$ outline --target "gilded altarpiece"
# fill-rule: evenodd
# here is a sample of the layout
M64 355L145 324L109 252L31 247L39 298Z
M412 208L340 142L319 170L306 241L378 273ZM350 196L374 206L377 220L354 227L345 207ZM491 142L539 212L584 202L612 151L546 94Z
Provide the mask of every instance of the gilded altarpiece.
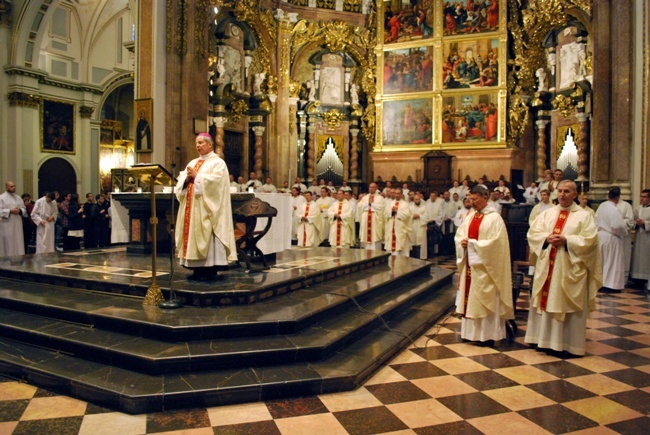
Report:
M506 81L507 47L506 0L488 0L484 1L460 0L453 2L438 0L420 0L410 2L390 1L379 1L377 81L378 85L376 142L373 153L500 148L506 148Z

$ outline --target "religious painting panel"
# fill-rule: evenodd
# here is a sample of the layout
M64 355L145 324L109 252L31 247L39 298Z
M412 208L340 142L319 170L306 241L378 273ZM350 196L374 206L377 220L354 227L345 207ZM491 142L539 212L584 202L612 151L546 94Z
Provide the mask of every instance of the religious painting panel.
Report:
M342 57L336 54L329 54L322 56L322 64L320 70L320 85L319 94L322 105L342 105L344 101L344 70Z
M421 98L417 99L410 99L395 101L385 101L383 104L383 113L382 117L383 145L404 145L431 144L433 141L432 132L433 106L431 98Z
M41 108L41 152L75 154L74 129L75 105L70 103L59 101L44 99Z
M443 22L443 32L444 36L462 35L496 31L499 31L500 0L459 0L449 1L445 0L443 4L443 12L441 18Z
M448 96L443 96L441 114L442 144L462 145L464 143L474 143L498 141L499 123L499 98L498 93L472 93L467 94Z
M383 39L385 44L433 38L433 10L434 0L391 0L389 1L383 1Z
M387 95L407 93L432 91L433 85L433 46L421 46L417 47L388 50L383 53L383 93Z
M153 104L152 99L139 99L134 102L135 106L134 113L139 117L136 125L135 152L151 152L153 148Z
M459 41L445 42L443 46L442 81L443 89L459 89L493 87L498 86L499 68L499 41L496 37L488 39L468 39Z

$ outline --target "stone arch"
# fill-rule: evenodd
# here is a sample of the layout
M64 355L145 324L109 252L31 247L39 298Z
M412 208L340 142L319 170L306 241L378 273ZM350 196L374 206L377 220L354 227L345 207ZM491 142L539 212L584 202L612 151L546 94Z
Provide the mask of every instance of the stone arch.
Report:
M71 192L73 193L77 191L77 177L76 170L72 164L66 158L58 157L51 157L41 163L38 170L38 197L42 196L47 191Z

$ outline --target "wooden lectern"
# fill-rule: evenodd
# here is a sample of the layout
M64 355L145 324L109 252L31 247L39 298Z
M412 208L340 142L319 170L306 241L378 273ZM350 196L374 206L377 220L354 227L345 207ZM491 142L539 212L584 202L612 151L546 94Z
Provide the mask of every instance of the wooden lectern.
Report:
M157 283L156 258L157 256L157 223L155 192L155 185L162 185L173 186L173 175L162 166L158 164L146 164L137 164L131 167L131 173L143 183L147 183L150 187L151 203L151 215L150 222L152 234L152 281L142 304L158 306L164 299L160 287Z

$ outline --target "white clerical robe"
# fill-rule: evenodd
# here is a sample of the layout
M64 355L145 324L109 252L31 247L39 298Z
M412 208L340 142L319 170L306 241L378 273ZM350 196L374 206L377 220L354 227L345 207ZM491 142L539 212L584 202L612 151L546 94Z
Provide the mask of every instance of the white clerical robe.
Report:
M586 323L589 311L595 309L595 297L601 285L601 270L598 246L598 232L593 216L576 204L564 209L558 205L545 212L533 221L527 235L530 248L529 260L535 267L525 342L537 344L539 348L548 348L558 351L565 350L576 355L584 355L586 346ZM549 269L551 262L552 247L545 240L562 220L558 218L563 210L569 211L561 232L566 239L566 245L556 250L553 270L548 285L548 295L545 309L542 308L543 294L542 290L549 275Z
M631 231L635 229L634 211L631 204L623 200L619 200L616 206L623 217L627 227L627 234L623 239L625 259L624 257L625 277L626 282L629 277L632 250Z
M635 211L634 215L635 219L641 219L644 223L636 227L636 231L633 256L632 255L631 277L635 279L647 280L646 288L650 290L650 207L639 206Z
M529 225L532 225L533 221L541 214L547 210L551 209L554 205L549 202L549 203L540 202L533 207L529 216Z
M463 221L467 215L471 212L471 208L468 209L463 207L464 208L459 209L455 215L453 220L454 224L457 228L461 226Z
M426 209L426 204L421 201L419 205L414 202L409 203L412 214L412 246L420 246L420 259L427 259L427 225L429 220Z
M535 204L540 199L539 196L539 188L537 187L533 188L531 187L527 187L524 192L523 195L527 204Z
M381 245L384 238L384 217L385 199L377 193L365 195L360 201L357 210L359 217L360 224L359 237L362 246L365 246L366 249L372 249L381 250Z
M599 206L596 212L596 222L598 229L598 236L601 258L603 282L603 286L612 289L621 290L624 288L626 280L625 271L625 246L624 239L628 236L626 223L616 205L611 201L606 201Z
M225 162L213 152L204 155L191 161L187 166L194 168L200 165L194 182L184 186L188 175L186 170L180 172L175 192L180 204L176 224L176 245L181 265L189 268L206 267L222 265L237 261L229 186L229 173Z
M321 232L322 228L322 213L315 201L301 203L296 212L296 216L299 222L297 228L297 234L298 246L303 247L311 247L318 246L322 240ZM306 219L304 222L302 218Z
M327 212L328 218L330 223L329 242L331 247L349 247L353 244L354 222L353 209L346 199L339 201L335 201L330 207Z
M437 225L441 225L441 221L439 220L440 214L440 210L444 201L442 198L436 198L436 200L432 202L430 198L426 202L427 212L427 216L429 216L430 221L436 221Z
M57 203L53 200L48 202L45 196L38 199L35 204L30 217L37 227L36 238L36 254L55 252L55 224L58 213ZM47 218L52 218L49 222Z
M323 217L321 221L322 226L320 234L323 239L325 240L329 238L329 234L330 226L328 217L327 212L329 208L336 200L330 196L325 197L320 197L316 202L321 211Z
M302 204L306 203L305 197L301 195L291 196L290 201L292 213L292 221L291 236L291 240L297 240L297 227L300 221L300 217L302 217L298 215L298 210Z
M512 295L512 281L510 261L509 241L505 224L500 215L489 205L479 212L471 210L458 229L455 236L457 263L459 271L459 288L456 300L456 311L464 315L461 321L461 338L474 341L501 340L507 336L505 325L506 320L514 318L514 307ZM479 226L478 239L470 238L470 227L475 217ZM467 249L462 247L461 241L469 237ZM472 276L467 289L468 275Z
M14 193L4 192L0 197L0 257L24 255L23 226L22 221L22 217L27 217L27 213L25 205L22 199ZM12 214L10 210L16 208L20 208L20 214Z
M394 201L391 207L385 208L384 213L386 220L385 230L384 249L395 255L409 256L411 248L412 222L412 212L407 202L403 200Z
M443 233L447 234L447 233L451 234L455 231L455 227L453 221L454 216L459 209L459 203L451 200L447 201L443 200L440 207L439 214L437 220L442 226ZM450 222L447 225L446 222Z

